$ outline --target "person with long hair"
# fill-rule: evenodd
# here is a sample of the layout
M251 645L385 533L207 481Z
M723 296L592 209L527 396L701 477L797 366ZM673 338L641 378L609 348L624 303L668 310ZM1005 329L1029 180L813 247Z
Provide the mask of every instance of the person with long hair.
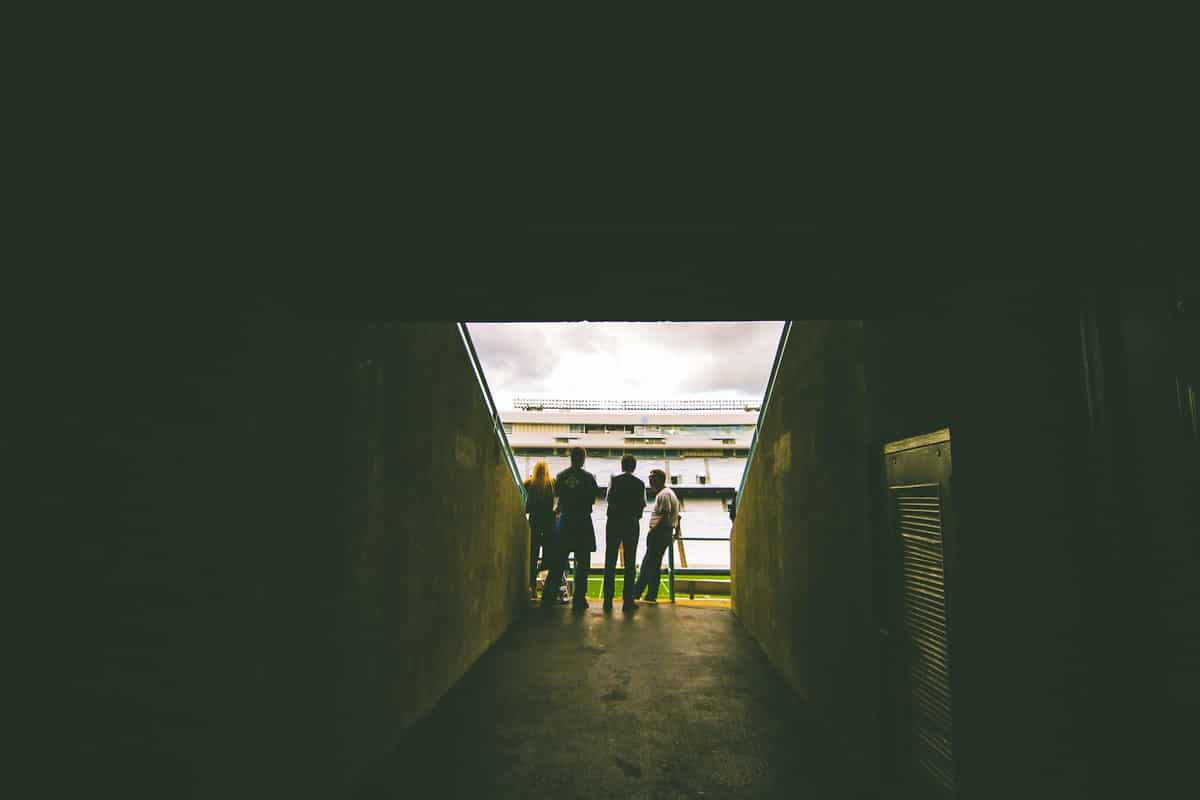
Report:
M537 569L540 549L544 554L549 541L548 537L554 525L554 503L555 497L554 484L550 477L548 466L544 460L540 460L535 463L530 478L525 482L526 496L525 512L529 515L530 535L530 598L537 599L536 586Z

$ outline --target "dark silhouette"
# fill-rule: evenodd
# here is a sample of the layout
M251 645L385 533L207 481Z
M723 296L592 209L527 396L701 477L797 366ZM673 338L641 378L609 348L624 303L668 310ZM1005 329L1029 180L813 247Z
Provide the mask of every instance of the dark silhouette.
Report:
M569 553L574 553L575 558L573 607L577 610L587 609L586 592L591 553L598 549L591 517L591 509L599 491L594 475L582 468L587 456L583 447L572 447L571 452L571 467L559 473L555 480L555 490L558 500L558 521L550 537L548 574L543 589L541 606L552 606L562 581Z
M525 512L529 515L530 533L530 591L532 596L536 597L536 580L539 551L543 550L554 524L554 488L545 461L539 460L534 466L531 477L525 482L526 496Z
M647 549L633 593L633 599L641 599L644 591L646 595L646 602L656 603L661 574L661 564L663 556L670 545L673 531L679 516L679 501L674 492L665 486L666 476L664 472L658 469L650 471L650 486L656 493L656 503L651 517L650 528L647 537Z
M633 455L625 455L621 461L622 474L613 477L610 482L607 500L606 551L603 589L604 607L609 610L612 606L615 587L615 573L619 550L623 544L625 554L623 596L625 610L634 610L636 606L633 600L636 568L636 556L640 533L640 521L646 504L645 485L642 480L632 474L637 462Z

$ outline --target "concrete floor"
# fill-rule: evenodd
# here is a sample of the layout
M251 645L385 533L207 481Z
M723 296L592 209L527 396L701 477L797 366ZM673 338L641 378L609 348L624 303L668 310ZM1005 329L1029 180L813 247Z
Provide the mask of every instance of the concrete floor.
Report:
M485 797L490 798L647 798L840 797L835 782L820 773L831 763L798 697L783 681L735 617L727 610L643 605L635 613L603 612L598 601L584 614L575 616L567 606L541 611L532 607L439 703L431 715L415 725L395 752L367 774L359 798Z

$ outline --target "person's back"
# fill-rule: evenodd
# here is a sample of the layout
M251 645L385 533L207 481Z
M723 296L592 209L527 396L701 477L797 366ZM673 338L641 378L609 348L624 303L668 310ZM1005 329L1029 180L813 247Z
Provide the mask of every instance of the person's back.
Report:
M635 581L635 563L640 531L640 522L646 502L644 482L632 474L636 466L636 458L627 454L622 459L622 474L613 477L609 485L607 500L606 549L603 589L604 609L611 610L615 587L615 572L619 553L623 549L625 562L623 592L626 611L635 609L632 593Z
M591 518L591 510L599 491L594 475L582 468L587 455L583 447L573 447L571 453L571 467L560 472L555 480L555 493L558 498L559 519L554 535L554 563L548 574L542 597L542 606L548 606L551 593L557 593L567 561L568 553L575 552L575 594L573 604L577 610L587 609L586 594L590 555L596 548L596 539Z
M553 485L548 482L538 483L532 478L525 482L526 492L526 513L530 514L530 519L540 526L547 526L553 522L553 516L555 496Z
M645 496L646 488L643 481L630 473L623 473L613 477L607 503L607 517L616 517L624 519L641 517L646 503Z
M678 521L681 507L677 496L671 488L664 486L656 493L655 506L651 515L650 528L654 529L664 524L672 531Z
M593 474L578 466L573 465L559 473L555 480L555 489L558 499L560 512L571 514L590 514L598 492L598 485Z
M545 461L539 460L535 465L531 477L525 482L526 496L525 512L529 514L530 534L530 576L529 583L531 596L536 597L536 584L538 553L547 547L547 539L554 524L554 490Z

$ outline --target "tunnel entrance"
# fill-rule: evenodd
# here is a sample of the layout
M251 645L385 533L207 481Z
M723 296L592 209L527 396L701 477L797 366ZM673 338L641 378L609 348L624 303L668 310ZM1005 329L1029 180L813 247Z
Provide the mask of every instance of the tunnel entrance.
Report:
M728 608L731 598L731 535L736 499L748 462L783 326L780 322L699 323L467 323L463 325L486 394L493 397L498 431L519 482L529 481L540 463L553 478L569 467L571 448L582 447L586 453L584 468L595 476L599 489L591 514L597 549L591 553L587 597L602 597L609 551L608 496L613 479L622 474L624 460L633 457L632 474L648 485L636 550L627 553L624 544L612 543L616 559L615 594L620 597L627 574L625 562L638 566L645 560L656 495L649 485L650 473L661 470L665 487L678 499L679 509L672 540L663 557L659 593L673 600ZM545 562L533 566L537 580L546 578ZM570 580L564 592L579 591Z

